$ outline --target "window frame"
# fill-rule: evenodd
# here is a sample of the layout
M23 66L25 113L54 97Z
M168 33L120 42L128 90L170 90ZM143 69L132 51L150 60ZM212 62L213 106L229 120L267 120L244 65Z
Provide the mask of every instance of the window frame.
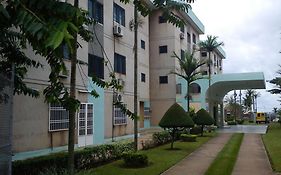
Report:
M141 40L141 48L145 50L145 41L143 40Z
M125 27L126 25L125 26L126 20L126 14L125 9L118 5L119 4L113 3L113 20L117 23Z
M65 131L68 130L69 122L69 111L66 110L62 105L56 104L49 104L48 113L49 111L48 120L48 131L51 132ZM62 113L68 115L63 117L68 119L62 119L62 117L60 113L59 116L60 114L60 119L53 119L51 120L52 111L64 112ZM57 128L53 129L52 129L51 125L54 124L58 124L56 123L65 124L65 127L63 127L56 129ZM59 122L60 121L62 122Z
M94 55L89 53L88 56L88 77L92 77L92 75L94 75L99 78L104 79L104 58ZM92 71L90 70L91 68L94 70ZM92 68L92 64L93 64L93 68ZM92 74L89 73L94 73Z
M116 53L114 53L114 72L126 75L126 57L120 54ZM122 70L119 70L120 69Z
M197 43L197 39L195 34L193 32L192 34L192 40L193 44L196 44Z
M168 84L168 76L159 76L159 84Z
M89 16L96 21L101 24L103 24L104 16L104 8L103 4L99 2L96 0L88 0L88 8ZM98 13L99 12L101 13Z
M187 33L187 41L190 45L191 43L191 35L188 31Z
M146 74L145 73L141 73L141 82L146 82Z
M114 105L113 112L114 113L113 120L113 125L116 126L127 125L128 123L128 118L126 114L122 112L122 110L118 107ZM120 115L122 116L116 116L117 114ZM120 122L115 122L117 121L122 121Z
M159 16L158 19L158 23L160 24L167 23L167 18L166 20L163 16Z
M168 46L166 45L162 45L160 46L159 47L159 54L163 54L168 53Z

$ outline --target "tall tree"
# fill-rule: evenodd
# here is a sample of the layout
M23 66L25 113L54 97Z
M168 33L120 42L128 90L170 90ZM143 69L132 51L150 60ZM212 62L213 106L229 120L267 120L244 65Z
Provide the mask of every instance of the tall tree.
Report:
M209 52L208 53L208 72L209 84L209 88L211 84L211 53L213 53L215 49L219 47L220 46L224 45L224 43L223 42L219 42L217 41L218 37L219 36L216 36L208 35L206 40L204 41L199 42L200 49L203 51ZM208 94L208 98L210 98L211 93L209 89Z
M190 84L196 80L200 79L202 78L201 73L202 72L198 71L198 68L205 64L205 62L202 62L198 60L195 58L193 53L189 53L188 51L185 51L184 56L185 57L181 58L174 52L173 57L177 58L178 62L179 60L180 70L175 71L171 71L171 73L179 76L186 80L187 84L187 92L186 96L187 100L187 110L189 113L190 103L189 99L190 97L190 93L189 88L190 90Z

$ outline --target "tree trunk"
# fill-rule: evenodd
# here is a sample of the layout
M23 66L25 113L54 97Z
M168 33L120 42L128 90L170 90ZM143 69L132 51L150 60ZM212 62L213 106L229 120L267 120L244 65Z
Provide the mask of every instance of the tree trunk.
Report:
M75 134L75 118L76 110L71 109L70 111L69 109L69 126L68 145L68 171L69 175L74 175L74 154ZM76 99L76 73L77 53L77 34L74 35L74 40L72 44L73 49L73 53L71 55L71 68L70 87L70 98L75 99ZM79 7L79 3L78 0L75 0L74 3L74 7L78 8Z
M204 125L201 125L201 136L203 136Z
M170 136L172 136L171 145L171 149L173 149L173 146L175 138L175 129L173 127L172 131L172 135Z
M138 108L138 100L137 95L138 87L137 89L138 81L138 14L137 9L135 4L134 9L134 112L135 116L137 116ZM138 124L137 117L134 117L134 148L136 152L138 149ZM137 2L137 0L134 0L134 4L138 3Z

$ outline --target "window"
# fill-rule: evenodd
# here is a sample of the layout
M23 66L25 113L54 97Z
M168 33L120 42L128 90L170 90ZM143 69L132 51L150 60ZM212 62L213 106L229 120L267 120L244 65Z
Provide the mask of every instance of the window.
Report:
M187 32L187 42L190 43L191 43L191 36L189 32Z
M181 49L181 59L183 60L185 56L185 51Z
M176 84L176 94L181 94L182 92L182 87L181 83L177 83L179 84Z
M103 24L103 5L100 3L96 1L98 0L88 0L88 6L89 16L96 20L98 22L102 24Z
M201 57L207 57L207 52L201 52Z
M184 25L180 27L180 30L183 34L185 30L185 29Z
M114 106L114 125L123 125L127 124L127 118L126 114L122 112L122 110L118 107Z
M104 78L104 59L100 57L94 55L88 54L88 76L91 77L95 76L99 78Z
M159 46L159 51L160 55L162 53L167 53L167 45L163 46Z
M78 125L79 130L78 134L79 136L84 135L92 135L93 133L93 104L88 103L83 103L80 105Z
M190 88L190 93L201 93L201 88L197 83L193 83L189 86Z
M49 131L56 131L63 130L67 130L69 125L69 114L67 110L63 107L61 105L55 104L50 104L49 107Z
M166 23L167 21L163 16L159 16L159 23Z
M141 73L141 82L145 82L146 80L146 75L143 73Z
M125 10L121 7L115 3L114 2L113 13L113 17L114 21L122 25L123 26L125 26Z
M150 110L151 112L150 107L144 107L144 114L145 116L149 116L150 114Z
M207 71L203 71L202 74L203 75L208 75L208 72Z
M145 49L145 41L143 40L141 40L141 48L144 49Z
M159 79L159 83L162 84L168 84L168 76L160 76Z
M119 54L115 53L114 58L114 71L118 73L125 74L126 74L126 57Z
M196 44L196 36L193 32L192 39L194 44Z

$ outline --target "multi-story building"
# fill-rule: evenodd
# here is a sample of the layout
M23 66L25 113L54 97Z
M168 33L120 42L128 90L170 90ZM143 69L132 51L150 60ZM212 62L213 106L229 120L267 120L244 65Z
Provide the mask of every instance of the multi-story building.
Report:
M89 0L80 2L80 7L89 10L89 14L99 23L89 27L94 33L93 41L88 43L79 39L81 46L78 50L78 60L86 64L77 64L76 87L77 98L81 101L80 109L77 114L76 127L77 132L76 139L77 146L99 144L122 137L127 137L133 134L133 121L112 104L117 99L127 104L127 108L133 111L134 69L134 31L132 23L134 12L133 3L124 4L117 0ZM176 101L186 108L186 102L185 98L187 86L184 80L170 73L179 69L178 61L171 56L175 53L182 56L185 51L196 51L195 56L199 59L201 53L197 51L196 45L199 40L199 35L204 33L204 26L191 10L187 12L173 12L179 17L185 20L186 26L179 28L169 23L161 16L161 12L156 10L149 16L145 17L141 16L142 24L138 31L138 100L139 128L149 128L157 125L166 110ZM68 139L68 112L62 107L56 104L49 104L45 103L43 94L37 99L17 94L14 98L13 149L16 159L31 155L35 152L42 153L64 149ZM48 84L48 77L50 69L44 59L39 57L30 50L26 52L28 56L38 59L44 65L44 69L31 69L25 81L29 86L42 92ZM92 83L91 78L94 75L107 81L111 72L115 72L119 82L123 87L122 91L114 92L110 89L103 89ZM213 71L221 74L223 53L218 50L215 54ZM68 87L70 78L67 74L60 74L61 81ZM65 61L68 70L70 70L70 61L66 49L64 49ZM99 93L99 98L94 98L88 93L94 89ZM144 1L151 7L151 1Z

